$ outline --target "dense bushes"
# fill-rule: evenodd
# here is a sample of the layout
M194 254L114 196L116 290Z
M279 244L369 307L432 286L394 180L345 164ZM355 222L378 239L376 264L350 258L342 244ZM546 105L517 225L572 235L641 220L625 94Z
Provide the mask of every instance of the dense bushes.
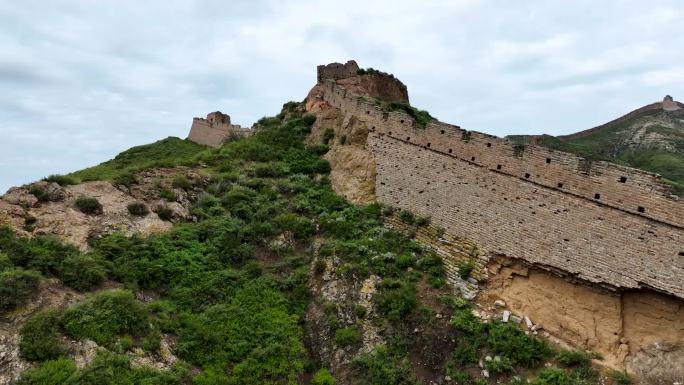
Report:
M74 185L78 183L78 181L74 178L70 176L55 174L52 175L48 175L50 176L43 178L43 180L48 182L60 184L58 185L62 186Z
M0 273L0 311L7 311L23 305L38 291L40 280L40 274L34 271L17 268L6 270Z
M73 361L62 358L52 361L48 361L37 367L29 369L22 373L21 377L16 383L16 385L61 385L70 383L66 381L77 371L76 366Z
M357 327L353 326L339 329L335 330L335 343L340 346L349 346L358 344L361 340L361 335Z
M84 302L66 310L63 316L63 325L66 332L74 338L85 338L90 339L101 345L107 345L113 343L117 337L125 335L138 336L145 336L150 332L149 317L141 303L137 301L130 292L116 289L95 294L90 297Z
M95 215L102 214L103 208L99 201L95 198L91 197L87 197L81 196L83 197L78 197L75 201L75 205L78 210L85 214Z
M60 321L59 313L55 310L48 310L34 314L26 323L22 329L21 334L21 338L19 346L22 357L28 360L39 361L44 361L58 358L66 352L66 348L62 345L58 331L58 326Z
M141 217L146 216L149 212L149 210L145 204L141 202L133 202L129 204L128 203L127 208L128 212L132 215Z
M463 366L477 364L482 357L483 352L499 356L499 360L489 364L489 368L495 373L504 372L520 366L533 368L539 366L549 355L551 351L545 341L525 334L517 325L497 322L484 323L474 316L468 304L456 308L451 322L453 326L463 334L453 354L453 361L456 365Z
M106 278L106 271L102 262L89 255L74 255L66 258L62 264L60 279L67 285L81 291L89 290L98 285Z
M335 385L336 383L334 378L327 369L323 368L315 373L311 381L311 385Z

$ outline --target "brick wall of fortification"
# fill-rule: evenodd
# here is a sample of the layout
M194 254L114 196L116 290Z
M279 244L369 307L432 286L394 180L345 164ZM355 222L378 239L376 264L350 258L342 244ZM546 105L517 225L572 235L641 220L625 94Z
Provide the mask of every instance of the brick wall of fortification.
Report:
M632 288L649 287L684 299L684 202L672 198L667 187L652 174L603 162L588 164L577 156L534 146L527 147L521 153L505 140L475 132L467 132L455 126L439 122L431 123L424 129L415 128L412 118L404 113L383 111L332 82L325 82L323 97L326 102L366 122L370 132L367 147L374 154L377 168L376 195L381 202L430 216L449 233L470 239L489 251L517 258L591 282L614 288Z

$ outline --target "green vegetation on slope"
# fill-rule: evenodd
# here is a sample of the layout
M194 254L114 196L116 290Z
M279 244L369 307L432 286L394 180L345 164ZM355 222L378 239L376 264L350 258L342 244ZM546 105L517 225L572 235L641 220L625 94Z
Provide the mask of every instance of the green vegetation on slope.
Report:
M87 181L102 180L117 181L121 184L127 184L126 182L135 172L156 167L172 167L177 165L192 164L197 155L203 151L207 151L206 147L174 137L169 137L154 143L134 147L119 154L113 159L96 166L87 168L70 174L66 177L57 175L49 176L46 180L73 184L74 180Z
M333 192L327 176L329 165L313 150L302 143L315 119L292 112L288 116L263 120L263 130L249 138L229 143L219 149L202 151L196 159L214 170L214 180L191 210L197 221L176 224L169 232L143 238L112 234L92 242L90 251L83 253L50 237L19 238L9 228L0 228L0 270L12 280L17 271L34 270L28 283L39 281L40 274L59 278L66 284L83 291L95 288L106 278L118 282L123 289L99 291L65 309L34 314L22 332L21 355L40 364L24 373L18 384L240 384L292 384L300 382L304 374L314 375L314 383L332 384L336 381L325 369L330 363L309 361L304 345L304 313L314 300L309 291L310 265L318 275L326 269L320 258L334 258L341 261L335 275L355 283L375 275L381 279L373 299L378 314L377 325L389 341L353 361L353 377L358 384L418 384L409 351L417 342L414 327L435 323L435 311L419 298L419 286L427 284L436 290L445 284L442 259L407 236L383 227L383 216L392 212L376 204L355 207ZM492 368L492 381L504 380L523 368L539 366L550 353L545 344L511 326L481 323L464 303L460 306L453 326L461 342L445 370L453 376L479 372L476 362L492 352L502 357L499 369ZM174 339L173 353L180 358L168 371L131 366L131 353L139 347L149 354L158 354L163 333ZM336 344L350 350L360 345L360 328L337 318L339 303L325 305L325 320ZM81 370L64 356L63 335L75 339L90 338L107 349ZM415 226L425 226L429 220L402 213L404 220ZM117 167L104 166L96 175L113 175L126 168L117 163ZM146 152L160 153L152 144L136 156L136 165L145 164ZM37 290L36 284L22 284L22 303ZM138 301L133 292L143 291L158 299L147 303ZM354 312L360 320L367 315L363 306Z

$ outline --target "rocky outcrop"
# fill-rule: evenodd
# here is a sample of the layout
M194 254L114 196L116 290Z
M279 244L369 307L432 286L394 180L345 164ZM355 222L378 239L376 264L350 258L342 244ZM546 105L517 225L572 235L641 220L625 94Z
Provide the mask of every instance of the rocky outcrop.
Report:
M188 217L190 204L202 190L173 188L172 179L180 174L186 177L199 187L208 183L208 178L189 169L176 168L174 169L157 169L141 172L136 177L137 181L129 187L123 186L114 186L110 182L102 181L87 182L71 186L60 186L55 183L40 182L10 189L6 195L0 198L0 225L8 225L24 236L52 234L84 250L88 248L88 240L118 231L128 235L136 233L143 236L168 230L172 226L172 222L162 219L154 212L156 208L162 207L170 209L170 221L178 220ZM84 214L75 207L75 201L80 197L95 197L103 207L101 215ZM132 215L128 210L128 205L135 202L140 202L146 205L151 213L141 216ZM170 201L160 196L163 190L171 191L175 198ZM41 191L41 200L36 197L36 191Z
M329 161L331 168L330 177L332 185L337 192L353 202L366 204L375 201L375 164L373 156L365 147L368 131L368 127L353 116L342 114L340 110L330 106L321 99L319 93L321 89L314 87L307 98L305 106L307 112L316 115L317 119L312 128L312 132L307 140L312 145L321 144L327 139L327 144L330 149L324 158ZM332 134L330 138L325 137Z

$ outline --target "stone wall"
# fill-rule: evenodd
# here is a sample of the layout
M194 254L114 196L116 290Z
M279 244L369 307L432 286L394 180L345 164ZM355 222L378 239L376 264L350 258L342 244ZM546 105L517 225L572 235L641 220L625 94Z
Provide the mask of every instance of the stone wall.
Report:
M239 125L231 125L230 116L217 111L208 114L206 119L194 117L188 138L192 142L216 148L220 147L231 135L236 135L242 137L250 135L251 131L247 128L243 128Z
M615 290L649 288L684 299L684 203L671 196L668 188L656 175L604 162L589 163L574 155L533 146L520 150L507 141L481 133L464 131L458 127L438 122L429 123L425 129L417 128L410 116L399 112L385 112L333 82L325 82L322 98L331 105L365 122L369 131L367 147L374 154L377 169L376 192L378 201L429 216L449 233L472 240L489 251L521 259L533 264Z
M365 149L372 155L375 171L375 196L379 202L431 217L434 225L446 231L438 238L427 229L415 231L416 239L430 246L444 258L450 283L464 292L475 288L457 277L459 264L469 260L475 263L474 275L488 282L480 293L482 299L503 298L513 312L531 317L553 335L573 344L593 349L604 354L608 365L623 367L636 352L656 342L682 342L684 333L684 205L655 174L604 162L589 162L574 155L537 146L517 147L507 140L436 121L420 129L410 116L401 112L387 112L337 81L324 81L316 85L306 105L326 104L338 109L342 121L355 121L355 127L368 129ZM498 268L487 262L502 259L511 262ZM388 227L402 228L397 222L389 220ZM468 250L475 245L479 248L475 257Z

